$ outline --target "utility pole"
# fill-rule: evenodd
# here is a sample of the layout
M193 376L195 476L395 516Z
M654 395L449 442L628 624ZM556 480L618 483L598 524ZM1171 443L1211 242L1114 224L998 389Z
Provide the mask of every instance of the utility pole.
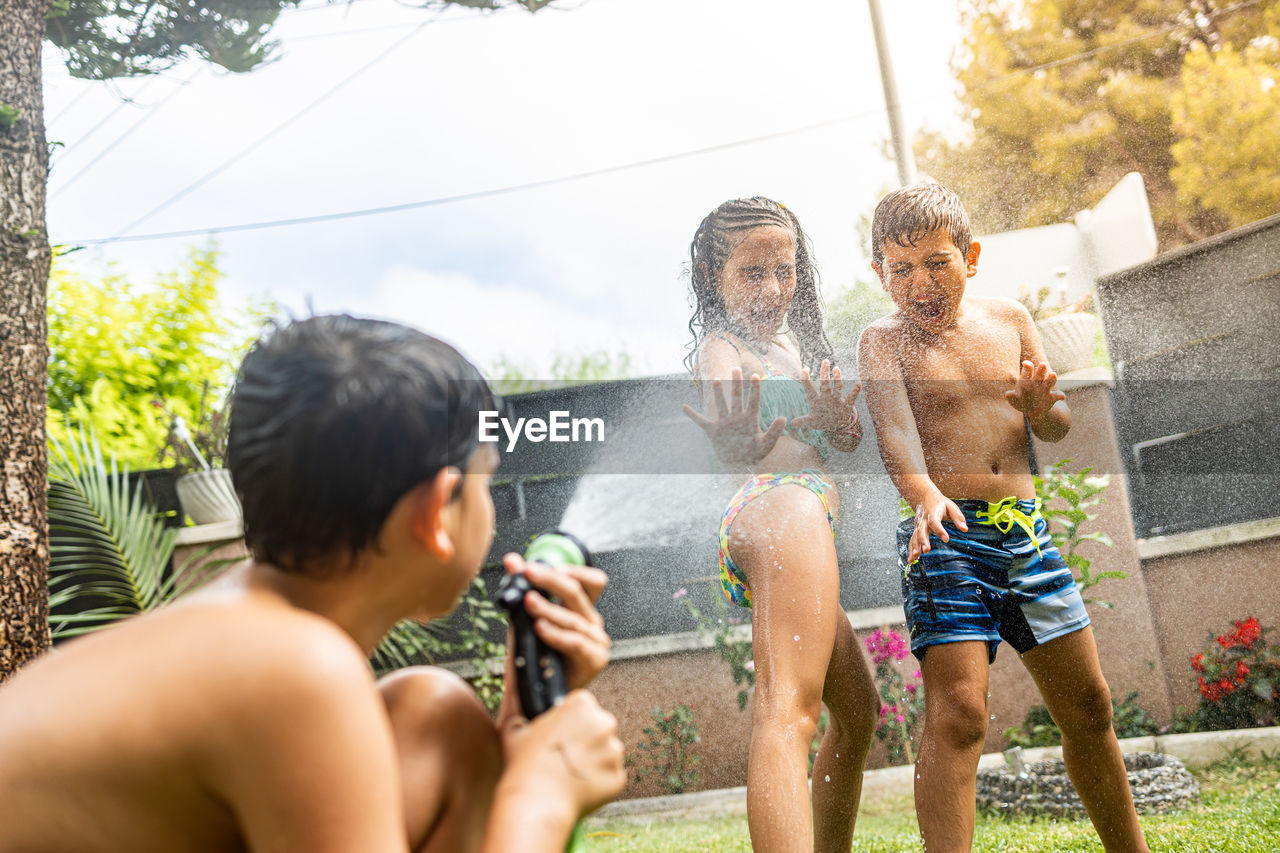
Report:
M879 0L868 0L890 127L892 144L894 149L900 183L904 186L916 183L916 169L910 145L905 134L884 24Z

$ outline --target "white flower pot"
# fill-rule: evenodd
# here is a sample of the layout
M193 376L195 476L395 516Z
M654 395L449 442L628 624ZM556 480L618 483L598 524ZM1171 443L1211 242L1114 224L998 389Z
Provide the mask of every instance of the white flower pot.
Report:
M1057 315L1036 321L1036 326L1042 340L1050 368L1060 375L1089 367L1095 345L1099 321L1095 314L1080 312Z
M233 487L230 472L225 469L212 469L188 473L178 478L175 485L179 500L185 513L198 525L229 521L239 521L241 517L241 507Z

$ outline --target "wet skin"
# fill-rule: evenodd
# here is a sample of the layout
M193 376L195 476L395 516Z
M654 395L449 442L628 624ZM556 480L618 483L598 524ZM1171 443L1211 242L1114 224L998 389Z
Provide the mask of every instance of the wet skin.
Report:
M964 531L968 526L953 499L1034 498L1036 493L1028 462L1024 421L1042 441L1061 439L1071 426L1070 415L1027 309L1016 302L963 296L967 278L975 275L980 247L975 242L962 252L945 229L935 229L906 246L886 241L883 260L873 266L899 310L866 328L859 344L859 363L883 461L900 494L916 509L916 524L908 548L909 563L930 550L930 535L949 541L944 519ZM977 765L987 729L988 663L986 642L968 640L931 645L923 660L926 706L915 784L918 821L926 850L969 851L974 831L974 788ZM1063 755L1107 851L1146 851L1117 742L1111 727L1109 695L1088 626L1031 649L1022 658L1063 732Z
M863 766L880 707L872 679L839 600L839 571L830 527L822 503L803 485L782 485L757 496L740 511L730 531L730 551L752 590L756 685L752 709L752 739L748 768L748 820L753 847L757 851L849 851L860 792ZM810 414L791 420L793 426L823 430L835 450L852 451L861 437L849 434L858 387L846 388L839 371L824 360L815 382L801 363L796 346L780 331L796 291L795 235L781 227L763 225L733 239L729 258L716 277L735 334L707 335L700 343L697 361L704 411L684 410L705 431L725 467L743 474L827 468L819 450L783 432L783 417L761 431L759 420L761 377L769 372L752 350L762 353L774 368L802 382L809 400ZM814 763L812 798L806 783L808 754L823 703L829 708L831 721ZM835 484L826 494L833 514L840 508Z
M976 273L980 246L975 241L963 254L945 229L936 229L918 238L914 245L885 244L883 262L872 265L899 310L869 326L860 341L859 364L885 465L905 499L917 510L918 528L910 544L911 558L929 550L929 531L947 541L943 518L965 530L964 518L949 497L997 501L1005 497L1035 498L1034 484L1028 462L1024 414L1038 437L1051 441L1062 438L1070 424L1070 416L1027 310L1012 301L963 296L967 279Z

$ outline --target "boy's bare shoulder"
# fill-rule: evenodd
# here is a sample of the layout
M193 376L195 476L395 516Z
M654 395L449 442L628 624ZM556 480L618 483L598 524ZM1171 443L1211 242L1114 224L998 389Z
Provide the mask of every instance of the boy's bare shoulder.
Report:
M296 691L335 691L362 685L372 686L373 678L363 654L351 637L329 619L276 600L263 600L250 597L234 602L196 602L172 609L171 618L155 624L156 632L168 634L205 668L202 690L221 696L221 702L234 702L245 693L256 693L259 700L268 692L283 700ZM254 691L243 691L243 684L249 678L260 680Z
M169 714L180 721L185 708L194 704L227 716L259 714L263 703L301 693L346 690L363 683L372 687L372 677L360 648L337 625L317 615L279 602L246 596L238 599L191 600L143 614L60 646L13 683L34 699L56 700L100 679L103 672L113 672L114 694L146 706L144 715L158 723ZM57 706L67 714L75 715L79 702Z
M859 350L869 347L873 348L895 343L907 328L908 323L900 312L895 312L875 320L862 330L859 340Z
M975 309L980 316L1001 322L1012 323L1032 322L1028 308L1020 302L1012 299L998 297L966 296L964 301L971 310Z
M906 328L907 322L900 312L895 312L881 317L869 324L861 333L864 338L869 335L876 339L882 339L887 336L896 335L902 332Z

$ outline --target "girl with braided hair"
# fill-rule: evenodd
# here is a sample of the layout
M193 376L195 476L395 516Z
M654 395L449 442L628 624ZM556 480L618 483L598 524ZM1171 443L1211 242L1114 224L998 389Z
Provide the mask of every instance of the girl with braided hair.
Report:
M725 202L703 220L691 245L691 274L695 310L689 326L695 341L687 362L700 385L704 412L685 407L686 414L706 432L721 463L743 477L743 484L724 512L719 535L721 580L725 595L735 604L753 608L753 645L756 677L748 774L748 822L755 851L849 851L865 761L879 713L879 696L840 601L834 529L840 499L827 465L831 452L853 452L861 437L854 401L861 389L856 383L847 393L823 328L816 276L808 241L794 213L776 202L759 196ZM806 785L807 758L823 702L831 716L812 770L812 800ZM809 367L819 365L816 383Z

